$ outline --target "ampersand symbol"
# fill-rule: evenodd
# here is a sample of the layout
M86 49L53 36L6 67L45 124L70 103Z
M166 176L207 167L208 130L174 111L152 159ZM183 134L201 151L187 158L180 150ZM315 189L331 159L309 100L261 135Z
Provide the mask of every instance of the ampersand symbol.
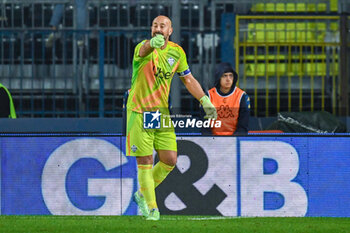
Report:
M193 184L205 175L208 168L208 159L204 150L198 145L193 142L186 140L177 140L178 148L178 154L188 156L190 160L190 168L183 173L180 172L176 166L172 172L168 176L156 189L156 194L158 206L162 214L189 215L221 215L219 211L216 208L227 196L216 184L203 196ZM178 198L186 205L186 208L176 211L168 209L165 205L165 200L171 193L175 193Z

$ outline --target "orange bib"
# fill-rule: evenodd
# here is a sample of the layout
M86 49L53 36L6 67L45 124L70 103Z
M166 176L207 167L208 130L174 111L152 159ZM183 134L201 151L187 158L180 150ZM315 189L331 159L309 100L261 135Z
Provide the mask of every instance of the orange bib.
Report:
M232 135L236 130L238 121L240 104L242 96L245 92L236 86L234 90L230 95L226 96L221 96L217 91L215 87L208 91L211 102L216 107L218 115L217 120L221 121L221 128L212 128L212 133L215 135Z

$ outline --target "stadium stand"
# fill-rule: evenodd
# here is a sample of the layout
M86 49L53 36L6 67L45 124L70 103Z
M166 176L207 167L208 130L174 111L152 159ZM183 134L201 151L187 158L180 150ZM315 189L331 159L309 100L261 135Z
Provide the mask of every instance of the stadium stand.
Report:
M87 7L89 19L87 30L75 31L74 6L70 1L61 0L45 1L12 0L14 1L0 1L1 10L0 14L0 81L10 88L16 107L18 117L122 117L122 94L130 87L131 67L133 48L141 40L149 36L149 27L154 16L161 14L171 16L177 13L181 16L177 26L180 30L179 41L187 53L189 63L193 73L204 86L210 86L214 65L220 62L229 60L237 69L241 77L239 85L248 92L252 99L252 115L257 116L275 116L278 111L302 111L325 110L337 115L340 107L339 100L341 94L339 90L340 80L340 13L348 8L348 2L340 0L301 1L297 3L287 0L274 1L262 0L234 1L220 0L203 1L193 0L169 1L142 0L122 1L103 0L103 1L90 0ZM49 22L53 8L56 3L65 3L65 11L62 24L53 47L49 49L45 47L45 41L51 32ZM181 86L181 111L195 113L198 109L198 105ZM77 33L83 33L87 40L87 47L78 48L75 42ZM236 37L232 36L223 44L225 37L230 29ZM226 19L237 19L234 22ZM232 50L232 54L224 53ZM233 25L228 31L228 25Z

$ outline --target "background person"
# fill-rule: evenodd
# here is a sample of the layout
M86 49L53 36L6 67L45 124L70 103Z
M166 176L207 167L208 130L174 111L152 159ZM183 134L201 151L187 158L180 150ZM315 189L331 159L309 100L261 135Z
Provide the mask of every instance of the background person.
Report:
M208 93L211 103L216 107L218 116L217 120L221 120L222 123L220 128L212 128L211 131L213 135L221 135L244 134L248 132L249 121L250 111L250 103L249 96L242 90L238 87L236 85L238 78L238 74L233 70L232 66L228 63L221 63L216 66L215 73L215 80L214 87L209 90Z
M5 118L11 118L15 119L16 118L16 114L12 98L10 93L6 87L2 84L0 82L0 117Z
M144 129L144 112L154 112L153 119L159 119L161 113L164 115L169 114L168 103L171 81L175 73L178 73L180 77L187 89L195 98L201 102L208 118L216 119L216 109L210 102L208 96L206 96L197 80L193 77L189 68L184 50L174 42L168 40L173 31L171 20L165 16L158 16L152 21L151 32L152 39L148 40L144 40L136 46L133 59L133 71L131 85L127 105L126 152L128 156L136 156L138 168L138 178L140 189L134 194L134 198L138 205L143 215L147 217L147 220L159 220L160 216L156 201L155 193L155 189L175 167L177 160L177 150L176 137L174 128L162 129ZM159 157L159 161L153 168L153 150L156 150Z
M86 28L87 20L87 7L86 9L87 0L74 0L75 7L76 11L76 29L78 30L82 30ZM65 5L63 4L56 4L54 8L53 13L50 20L50 25L54 31L57 31L58 27L63 16L64 12ZM55 40L55 32L54 32L49 35L49 36L46 42L46 47L52 47L53 44ZM85 37L83 35L78 33L77 38L77 42L78 46L83 46L84 42L83 38Z

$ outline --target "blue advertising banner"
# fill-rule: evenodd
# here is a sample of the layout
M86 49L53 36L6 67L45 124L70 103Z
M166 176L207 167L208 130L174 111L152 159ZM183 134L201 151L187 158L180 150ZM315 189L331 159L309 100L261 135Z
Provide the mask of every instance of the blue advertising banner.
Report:
M270 136L228 137L189 137L178 137L178 161L174 170L156 190L158 205L162 214L184 214L238 216L317 216L350 217L350 184L348 180L350 175L350 137L312 136L290 136L274 137ZM115 136L78 136L74 137L62 136L18 136L14 137L0 137L1 175L1 215L134 215L139 214L136 204L132 200L132 195L138 189L136 163L135 158L125 156L125 137Z
M134 158L127 158L121 150L121 137L99 137L95 138L73 137L10 137L8 138L0 138L1 152L1 168L2 172L1 183L1 214L10 215L40 214L75 215L119 215L123 214L130 215L137 214L137 206L131 201L133 193L137 190L136 175L136 162Z
M246 163L254 163L254 158L263 163L262 167L258 164L256 168L264 170L255 174L254 181L261 187L265 182L269 185L269 180L274 183L272 190L276 191L275 194L281 194L282 190L287 189L283 195L275 195L268 199L265 192L264 208L269 205L273 215L277 213L276 208L280 207L283 209L278 203L286 205L288 201L287 197L291 196L289 201L294 203L291 207L295 212L298 202L301 209L305 206L305 216L319 216L346 217L350 217L350 183L348 179L350 172L350 137L278 137L274 138L268 137L240 138L241 174L246 173ZM244 180L252 177L241 175L241 182L249 182ZM243 211L246 203L242 201L242 215L245 215ZM241 190L242 199L246 198L244 191ZM264 216L269 215L268 209L266 207ZM271 186L265 190L266 193ZM274 180L274 176L279 179ZM246 187L243 183L241 187ZM254 210L255 215L258 212ZM259 179L259 176L264 178Z

